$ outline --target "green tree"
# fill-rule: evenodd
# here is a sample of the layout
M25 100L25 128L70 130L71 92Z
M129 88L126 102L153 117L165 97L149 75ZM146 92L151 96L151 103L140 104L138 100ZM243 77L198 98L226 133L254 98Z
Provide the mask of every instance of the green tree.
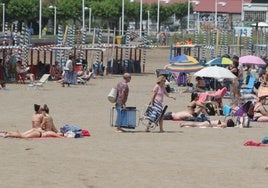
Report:
M25 22L23 23L27 24L31 21L37 20L39 11L38 6L39 8L39 0L10 0L10 1L7 6L6 13L9 15L13 15L11 16L13 17L9 16L9 22L11 22L17 20L20 22Z

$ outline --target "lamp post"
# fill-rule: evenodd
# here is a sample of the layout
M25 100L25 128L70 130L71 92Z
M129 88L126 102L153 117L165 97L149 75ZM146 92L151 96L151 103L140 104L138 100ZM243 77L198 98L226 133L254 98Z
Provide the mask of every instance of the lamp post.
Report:
M196 23L197 27L198 35L200 32L200 14L201 13L197 12L192 13L197 15L197 25Z
M159 28L160 16L160 1L164 1L166 4L169 3L169 0L158 0L157 11L157 34L159 32Z
M85 5L84 0L82 0L82 29L86 28L85 27Z
M39 39L41 39L42 33L42 0L39 0Z
M218 10L217 9L218 5L220 5L224 7L227 3L222 1L215 0L215 21L214 19L215 23L215 28L217 28L217 14Z
M122 27L121 30L121 34L123 37L124 31L124 6L125 2L124 1L126 0L122 0L122 14L121 18L122 16L121 27Z
M190 16L190 3L195 3L193 4L197 5L201 2L198 0L188 0L188 9L187 22L187 32L189 32L189 28Z
M85 7L85 10L89 10L89 21L88 25L89 29L89 33L91 30L91 10L92 12L91 8L87 7Z
M56 21L57 17L56 19L57 12L57 10L56 6L50 5L49 7L50 9L54 9L54 35L56 35Z
M143 1L141 0L140 1L140 38L142 35L142 5Z
M2 21L2 31L4 34L5 28L5 3L2 4L3 8L3 13L2 18L3 16Z
M151 11L147 10L147 16L148 14L147 21L147 35L149 35L149 24L150 16L150 12Z

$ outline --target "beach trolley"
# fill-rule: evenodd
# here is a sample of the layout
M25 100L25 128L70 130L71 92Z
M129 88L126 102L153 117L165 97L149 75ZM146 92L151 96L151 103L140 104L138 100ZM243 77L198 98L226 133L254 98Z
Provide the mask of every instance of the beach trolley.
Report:
M160 119L161 119L166 111L166 110L168 106L166 104L161 111L157 111L154 107L152 107L149 105L147 105L141 113L139 119L138 125L142 124L143 125L150 130L152 130L156 128L159 124Z
M124 119L121 121L123 121L123 125L121 125L122 128L133 129L137 128L136 127L136 123L138 118L137 115L137 111L136 107L126 107L126 110L122 110L122 113L126 113L126 115ZM115 124L116 118L115 118L117 113L116 111L116 107L112 107L111 111L110 112L110 125L113 127L115 127Z

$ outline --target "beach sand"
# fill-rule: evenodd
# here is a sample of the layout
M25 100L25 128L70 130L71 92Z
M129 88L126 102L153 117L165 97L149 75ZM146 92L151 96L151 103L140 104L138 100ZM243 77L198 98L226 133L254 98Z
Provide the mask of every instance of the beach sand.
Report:
M58 128L66 124L76 125L91 132L91 136L77 139L69 138L26 139L8 138L0 138L1 157L0 172L0 188L57 188L61 187L68 188L160 188L164 187L201 188L262 188L267 187L267 179L268 171L264 169L268 161L268 147L246 147L242 144L249 140L260 141L263 137L268 135L268 123L251 123L252 128L180 128L177 121L164 121L165 133L159 133L159 127L149 133L145 133L145 127L141 125L124 133L115 133L114 128L110 126L110 110L114 104L108 102L107 96L111 88L122 79L122 75L106 75L89 81L87 85L77 85L63 88L58 83L51 81L45 84L45 88L37 89L30 88L25 84L7 84L8 91L0 91L1 121L0 130L23 131L31 129L31 117L33 113L33 104L47 104ZM161 68L168 63L169 55L169 49L152 49L147 51L147 62L144 74L132 74L132 79L129 85L130 91L127 105L136 107L140 112L150 100L152 89L156 81L155 69ZM190 93L177 93L171 94L177 96L177 101L167 98L163 102L169 106L167 111L177 111L184 110L190 99ZM224 118L216 116L212 119Z

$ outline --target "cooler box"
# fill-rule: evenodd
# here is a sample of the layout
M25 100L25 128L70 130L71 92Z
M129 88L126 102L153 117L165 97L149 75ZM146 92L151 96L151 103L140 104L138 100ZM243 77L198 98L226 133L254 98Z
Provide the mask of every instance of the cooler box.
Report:
M125 115L123 119L122 120L123 123L122 123L121 127L124 128L135 129L136 127L137 115L137 111L136 107L127 107L127 109L122 112L126 114ZM116 109L114 106L111 110L110 117L110 122L111 126L113 126L114 128L116 119L117 114Z

